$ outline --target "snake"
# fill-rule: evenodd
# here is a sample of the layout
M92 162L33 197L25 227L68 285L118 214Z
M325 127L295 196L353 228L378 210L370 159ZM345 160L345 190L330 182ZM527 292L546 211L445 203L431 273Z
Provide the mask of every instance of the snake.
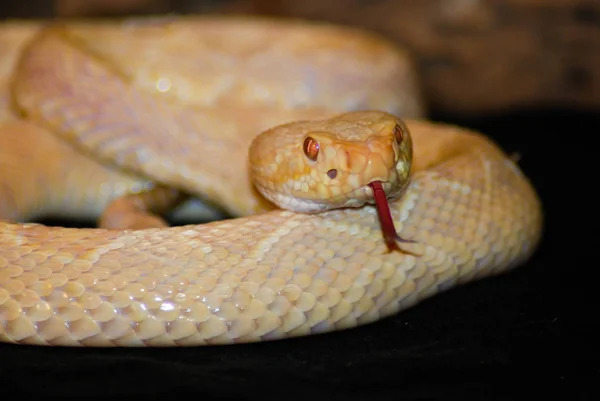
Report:
M319 22L268 18L203 16L104 21L4 22L0 38L7 48L2 60L0 118L0 341L22 345L102 347L153 347L223 345L279 340L354 328L400 313L428 298L471 281L507 272L533 256L543 232L543 210L534 187L513 158L482 132L426 119L414 64L404 49L371 32ZM36 222L45 215L98 219L97 227L69 227ZM169 223L169 213L201 219L180 224ZM226 217L201 222L206 214Z

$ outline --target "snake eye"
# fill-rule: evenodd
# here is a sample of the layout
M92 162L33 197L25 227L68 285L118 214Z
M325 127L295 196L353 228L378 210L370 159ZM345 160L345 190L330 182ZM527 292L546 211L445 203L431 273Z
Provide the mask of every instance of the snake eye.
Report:
M400 144L404 138L404 131L400 125L398 124L396 124L393 131L397 143Z
M317 158L319 151L320 147L318 142L313 138L309 136L304 140L303 149L305 155L311 160L316 162Z

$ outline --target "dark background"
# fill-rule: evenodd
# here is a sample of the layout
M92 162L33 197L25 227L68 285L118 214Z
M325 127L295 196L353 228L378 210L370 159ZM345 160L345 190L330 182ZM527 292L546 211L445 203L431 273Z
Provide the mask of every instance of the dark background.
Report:
M546 217L544 238L535 256L519 269L501 276L469 284L434 297L405 312L371 325L337 333L269 343L233 346L177 349L80 349L29 347L0 344L0 398L38 396L87 396L100 397L141 395L145 398L177 398L186 393L198 400L219 398L275 400L320 398L348 400L447 400L493 400L540 399L551 396L566 400L599 400L600 365L597 324L598 223L597 200L591 189L597 186L600 170L596 137L600 131L599 111L576 109L565 104L548 108L534 106L503 110L483 115L458 116L441 110L432 110L431 118L477 129L489 135L509 152L518 152L521 156L520 165L542 197ZM38 17L55 15L54 9L31 1L26 9L0 10L0 16Z

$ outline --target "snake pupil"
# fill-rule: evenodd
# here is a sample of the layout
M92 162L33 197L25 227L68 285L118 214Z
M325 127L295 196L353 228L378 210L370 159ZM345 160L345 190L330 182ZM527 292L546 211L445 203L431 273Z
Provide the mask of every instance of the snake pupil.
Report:
M400 125L396 124L394 128L394 135L397 142L399 145L402 141L404 136L404 132Z
M320 147L318 142L313 138L309 136L305 140L303 145L303 149L305 154L310 160L315 161L317 160L318 152L319 154L319 149Z
M327 171L327 175L328 175L330 179L332 179L336 178L338 171L335 169L329 169L331 170Z

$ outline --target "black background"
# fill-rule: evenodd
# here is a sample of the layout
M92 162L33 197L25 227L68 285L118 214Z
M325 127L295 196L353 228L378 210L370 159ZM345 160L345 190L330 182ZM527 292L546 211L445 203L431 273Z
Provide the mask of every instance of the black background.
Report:
M468 284L432 298L402 313L371 325L331 334L259 344L175 349L83 349L30 347L0 344L0 392L13 391L20 395L95 396L104 398L117 395L139 394L151 398L179 397L186 392L200 400L219 398L252 399L306 399L311 397L350 400L425 400L432 399L493 400L536 399L554 395L566 400L597 400L600 374L596 298L597 292L598 247L596 197L591 190L598 180L598 146L595 140L600 130L600 114L559 110L517 112L478 119L462 119L437 115L432 118L479 129L493 138L507 151L521 153L520 165L540 194L545 208L545 234L537 253L525 266L504 275Z

